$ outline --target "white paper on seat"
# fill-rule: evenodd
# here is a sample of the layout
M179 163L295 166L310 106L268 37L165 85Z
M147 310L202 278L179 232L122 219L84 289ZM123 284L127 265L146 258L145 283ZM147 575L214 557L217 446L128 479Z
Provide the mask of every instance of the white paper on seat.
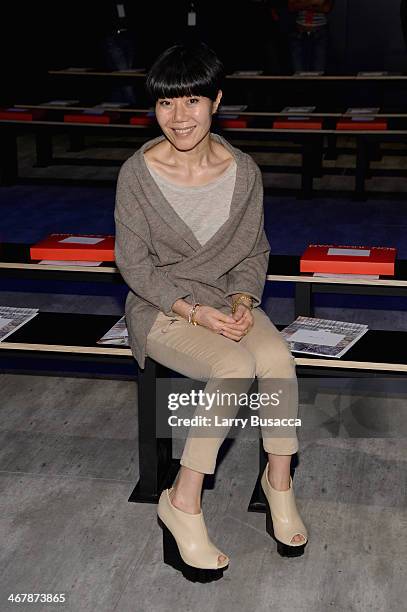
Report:
M341 340L342 340L346 337L343 335L321 330L315 331L303 329L298 329L293 335L289 337L289 342L296 342L308 344L316 344L324 346L337 346Z
M381 276L374 274L363 274L341 273L321 273L317 272L312 274L314 277L329 278L342 278L355 279L378 280Z
M222 113L224 112L228 113L229 112L233 112L244 111L247 109L247 105L222 105L218 107L218 112Z
M73 266L94 267L99 266L103 263L100 261L80 261L74 260L70 261L66 260L42 260L37 263L45 265L68 266Z
M99 238L75 236L70 236L72 237L65 238L59 241L60 243L81 244L86 244L93 245L99 243L105 239L103 238Z
M329 248L327 254L328 255L351 256L369 257L371 252L370 249L362 249L342 248Z
M109 108L117 108L128 107L130 103L126 102L103 102L95 106L95 108L104 108L102 109Z
M13 322L13 320L12 319L2 318L0 316L0 329L4 328L5 327L9 324Z
M79 100L72 99L68 99L66 100L51 100L47 102L42 103L41 105L53 105L68 106L76 104L79 104Z
M316 110L316 106L301 106L295 107L291 106L287 106L283 108L281 112L284 113L311 113L315 111Z

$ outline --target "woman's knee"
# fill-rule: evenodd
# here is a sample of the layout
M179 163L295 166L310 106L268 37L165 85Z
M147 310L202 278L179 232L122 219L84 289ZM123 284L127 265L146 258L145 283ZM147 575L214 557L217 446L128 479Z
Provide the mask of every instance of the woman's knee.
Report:
M237 378L254 379L256 375L256 360L252 354L245 350L239 350L235 351L228 351L221 355L212 366L211 378Z
M260 349L256 355L256 372L257 376L263 378L267 377L274 378L291 378L295 377L295 360L287 344L282 340L276 345L270 346Z

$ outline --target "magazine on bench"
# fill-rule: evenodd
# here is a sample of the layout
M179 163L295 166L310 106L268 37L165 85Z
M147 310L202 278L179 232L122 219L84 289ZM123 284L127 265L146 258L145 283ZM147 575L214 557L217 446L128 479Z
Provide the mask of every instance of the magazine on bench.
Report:
M262 75L264 71L262 70L237 70L232 73L232 74L238 76L257 76Z
M293 76L310 77L321 76L325 73L322 71L296 71Z
M247 105L243 104L239 105L239 104L235 105L220 105L218 108L218 112L223 113L239 112L239 111L243 112L247 109Z
M388 76L390 72L386 71L361 71L357 73L357 76L362 77L377 77Z
M282 109L281 113L291 114L295 114L297 115L313 113L316 109L316 106L287 106Z
M314 318L300 316L281 332L281 333L288 343L292 352L328 357L341 358L368 330L368 325L361 324Z
M97 342L97 344L106 344L120 346L129 346L128 331L126 325L125 316L123 316L115 323L113 327L104 334Z
M45 102L42 103L38 106L45 106L49 105L58 106L63 106L61 107L68 106L77 105L81 102L80 101L79 99L55 99L57 100L52 100Z
M23 308L0 306L0 342L2 341L38 314L38 309Z
M363 108L356 107L348 108L345 114L345 118L349 119L356 122L358 121L371 122L377 120L377 116L380 111L380 107L361 107Z

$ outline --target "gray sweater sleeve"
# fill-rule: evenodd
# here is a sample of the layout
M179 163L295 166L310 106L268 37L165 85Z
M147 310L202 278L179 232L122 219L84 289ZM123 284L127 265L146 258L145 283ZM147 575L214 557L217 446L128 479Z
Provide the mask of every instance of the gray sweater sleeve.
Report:
M116 198L115 217L116 226L115 255L116 264L122 276L129 287L136 295L157 308L169 316L173 313L171 309L174 302L181 298L192 298L191 294L183 288L179 287L170 280L165 273L157 268L152 261L147 240L148 230L144 216L139 209L136 195L130 187L126 170L119 174ZM124 217L131 218L131 225L125 221ZM131 215L127 214L131 206ZM139 227L139 231L135 231L135 227ZM146 231L143 236L143 226Z
M252 194L251 205L260 211L260 221L258 234L255 243L251 252L243 261L232 269L228 274L228 289L225 297L229 297L238 293L246 293L253 297L255 306L259 305L261 301L267 274L270 246L264 230L264 214L262 177L259 168L253 163L255 171L255 181Z

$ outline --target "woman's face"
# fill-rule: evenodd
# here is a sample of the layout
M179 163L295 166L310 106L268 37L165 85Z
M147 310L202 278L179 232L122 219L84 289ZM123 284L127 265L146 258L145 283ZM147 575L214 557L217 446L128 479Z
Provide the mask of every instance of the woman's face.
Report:
M212 120L212 116L216 111L223 93L220 90L215 101L203 96L188 96L176 98L160 98L156 103L155 111L157 120L164 134L174 147L182 151L188 151L196 147L205 137L209 133Z

